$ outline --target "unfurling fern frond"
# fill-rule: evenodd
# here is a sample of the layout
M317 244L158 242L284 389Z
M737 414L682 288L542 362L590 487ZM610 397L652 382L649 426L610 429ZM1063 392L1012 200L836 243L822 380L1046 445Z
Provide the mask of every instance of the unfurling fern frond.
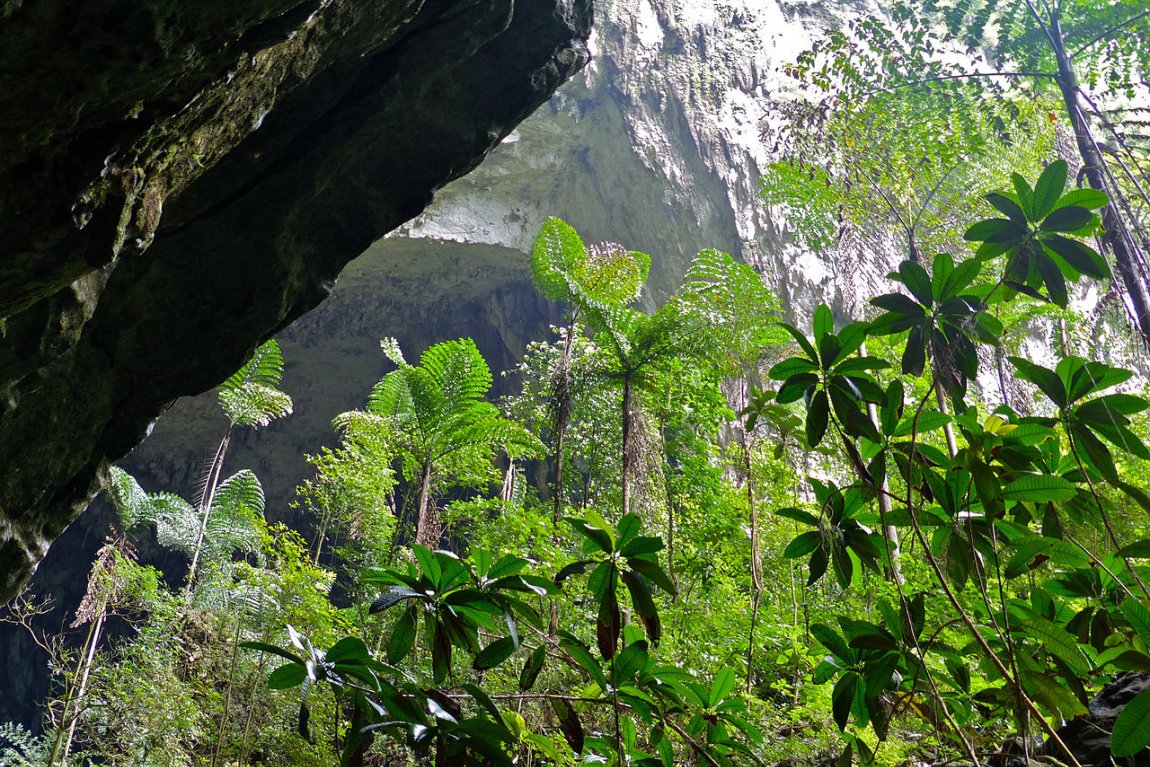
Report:
M283 376L283 358L277 343L272 339L259 347L251 359L225 382L219 389L219 403L233 426L265 426L271 421L291 414L293 405L291 397L277 388Z

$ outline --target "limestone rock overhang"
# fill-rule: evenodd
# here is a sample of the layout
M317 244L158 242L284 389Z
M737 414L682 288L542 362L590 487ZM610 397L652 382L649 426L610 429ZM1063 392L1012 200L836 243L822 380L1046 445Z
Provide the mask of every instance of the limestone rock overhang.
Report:
M206 0L194 3L140 0L77 4L54 0L0 2L0 455L0 602L26 582L49 545L102 489L108 466L142 440L155 418L176 398L208 390L236 369L259 343L323 300L343 266L383 235L422 211L437 188L464 174L587 61L592 0Z

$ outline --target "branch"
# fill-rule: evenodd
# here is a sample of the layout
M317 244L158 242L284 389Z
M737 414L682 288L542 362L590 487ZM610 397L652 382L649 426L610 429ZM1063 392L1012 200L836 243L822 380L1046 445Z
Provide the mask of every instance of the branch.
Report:
M1056 73L1037 71L997 71L993 72L983 72L961 73L934 76L905 82L886 87L879 87L877 91L890 93L902 88L950 80L980 78L1002 77L1013 78L1043 78L1056 79Z
M1082 45L1069 55L1071 59L1077 58L1078 55L1098 42L1109 36L1120 29L1150 15L1150 8L1126 20L1107 29L1086 43Z

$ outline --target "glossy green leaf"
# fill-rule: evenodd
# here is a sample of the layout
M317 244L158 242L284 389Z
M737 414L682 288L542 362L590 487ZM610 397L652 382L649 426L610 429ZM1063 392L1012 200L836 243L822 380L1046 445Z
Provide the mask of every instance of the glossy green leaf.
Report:
M819 390L814 394L809 405L805 427L805 434L808 445L813 448L819 444L826 432L829 421L829 401L825 391Z
M520 675L519 682L519 687L520 691L528 691L533 687L539 675L544 667L547 656L547 644L540 644L530 655L526 661Z
M813 331L816 344L821 342L828 335L833 334L834 326L833 315L828 307L824 304L820 304L815 310L813 318Z
M899 274L901 281L908 289L917 301L924 306L929 307L933 306L933 299L931 281L930 277L924 268L918 263L911 261L903 261L899 266Z
M817 531L807 531L797 536L788 544L783 553L783 558L796 558L804 556L814 551L820 547L822 540L820 533Z
M1061 196L1066 184L1068 173L1067 163L1060 159L1049 164L1035 183L1033 198L1034 215L1037 220L1045 217L1051 212Z
M1014 365L1020 377L1036 385L1057 407L1062 408L1068 404L1067 393L1065 386L1060 376L1053 371L1018 357L1008 357L1009 361Z
M364 660L370 657L370 653L364 641L357 637L343 637L325 653L325 661L336 662L352 660Z
M1141 692L1128 702L1120 713L1114 725L1111 736L1111 751L1114 756L1120 758L1133 756L1150 745L1150 689Z
M412 611L406 611L397 621L392 631L387 648L387 658L389 663L396 664L406 657L413 645L416 634L416 619Z
M661 637L661 624L657 608L652 598L650 590L642 577L630 570L622 570L621 577L631 597L631 601L643 624L649 639L653 645L657 645Z
M1039 474L1023 474L1011 481L1003 488L1002 497L1008 500L1036 502L1065 501L1072 499L1077 493L1077 485L1059 476Z
M1050 214L1041 222L1040 229L1046 232L1073 232L1084 227L1095 215L1088 209L1077 206L1064 206Z
M294 662L280 666L269 675L267 682L267 686L272 689L289 689L300 685L309 677L306 667L300 663Z
M729 695L734 688L736 679L734 672L729 666L725 666L716 674L711 686L709 694L708 707L713 709Z
M512 637L505 637L494 641L485 647L476 657L473 663L474 668L481 671L496 667L512 656L516 650L516 643Z

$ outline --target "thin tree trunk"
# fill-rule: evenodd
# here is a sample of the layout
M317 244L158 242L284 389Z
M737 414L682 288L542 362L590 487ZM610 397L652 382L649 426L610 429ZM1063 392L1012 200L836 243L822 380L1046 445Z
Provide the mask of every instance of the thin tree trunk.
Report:
M1058 64L1058 75L1056 79L1061 91L1087 178L1093 188L1113 194L1117 191L1106 183L1104 159L1099 151L1080 101L1077 76L1067 51L1059 19L1055 15L1046 31ZM1146 346L1150 349L1150 298L1141 270L1144 257L1133 240L1116 203L1113 201L1101 211L1104 232L1103 241L1113 254L1116 267L1130 301L1134 322Z
M630 513L630 490L632 466L632 411L632 378L628 374L624 379L622 409L622 511L624 515Z
M224 461L230 442L231 427L222 438L208 473L200 502L201 521L187 575L186 586L186 593L190 594L197 572L215 493L218 487Z
M433 538L430 499L431 463L427 461L423 466L419 499L415 543L433 548L436 542Z
M84 650L81 676L73 700L76 711L68 725L67 735L62 745L59 756L53 755L50 764L55 767L57 757L62 765L66 765L79 719L79 709L87 692L90 673L95 661L95 655L105 622L107 606L103 604L90 632Z
M553 489L553 522L557 536L563 509L563 481L565 437L570 418L570 358L572 353L575 324L573 319L568 327L563 355L560 361L559 382L559 389L555 394L557 400L555 418L556 438L555 475Z
M747 670L746 691L749 696L752 692L753 668L757 625L763 592L761 545L757 506L754 485L752 454L752 435L744 428L742 431L745 473L750 525L751 551L751 571L753 604L746 659Z

